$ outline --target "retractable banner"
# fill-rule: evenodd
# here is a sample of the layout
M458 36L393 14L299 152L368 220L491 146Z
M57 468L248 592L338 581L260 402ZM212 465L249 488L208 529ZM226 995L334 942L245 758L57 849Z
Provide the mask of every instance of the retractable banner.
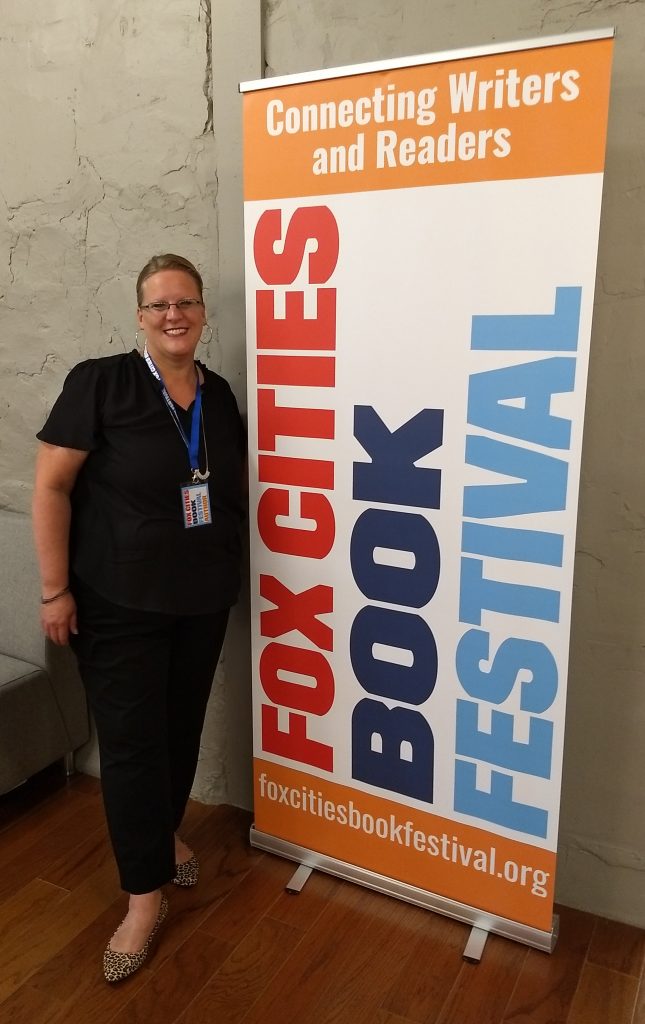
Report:
M246 281L248 346L255 809L252 843L548 949L554 941L553 908L579 474L604 158L613 30L606 30L244 84Z

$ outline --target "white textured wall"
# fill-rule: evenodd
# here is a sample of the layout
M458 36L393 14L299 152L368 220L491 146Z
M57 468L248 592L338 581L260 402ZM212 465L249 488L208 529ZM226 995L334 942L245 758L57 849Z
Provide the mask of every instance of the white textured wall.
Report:
M645 421L645 92L642 81L645 58L645 3L641 0L569 0L565 2L485 0L352 0L272 0L267 5L264 48L268 76L333 66L616 25L617 32L582 474L562 810L558 892L563 902L645 926L645 570L645 473L642 456Z

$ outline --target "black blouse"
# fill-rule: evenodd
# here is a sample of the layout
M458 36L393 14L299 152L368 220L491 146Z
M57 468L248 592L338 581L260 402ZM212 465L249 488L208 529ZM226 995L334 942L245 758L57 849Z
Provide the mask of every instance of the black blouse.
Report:
M88 360L73 367L38 439L53 445L90 451L72 491L72 525L70 539L70 571L108 600L126 607L172 614L199 614L226 608L236 601L240 582L240 524L243 509L242 490L245 436L235 398L226 380L203 366L202 405L204 436L200 443L200 467L203 472L208 457L212 524L185 529L179 488L191 480L187 448L161 394L161 386L136 350L126 354ZM181 420L186 422L182 409L177 409Z

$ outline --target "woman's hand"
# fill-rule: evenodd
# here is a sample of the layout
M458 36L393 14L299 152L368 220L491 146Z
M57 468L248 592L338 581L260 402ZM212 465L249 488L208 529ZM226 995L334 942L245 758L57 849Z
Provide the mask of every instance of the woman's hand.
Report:
M67 592L52 602L41 605L41 623L44 634L56 645L67 645L69 641L69 634L78 634L76 603L71 593Z

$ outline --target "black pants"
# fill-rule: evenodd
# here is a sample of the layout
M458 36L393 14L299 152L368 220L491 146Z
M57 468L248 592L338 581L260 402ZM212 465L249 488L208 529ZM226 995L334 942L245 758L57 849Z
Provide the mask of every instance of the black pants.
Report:
M151 892L170 880L175 874L174 833L180 825L195 775L202 729L212 682L224 638L229 610L199 616L178 616L127 609L108 601L78 581L73 587L78 606L79 635L71 639L96 726L100 754L102 790L108 826L123 890L133 894Z

